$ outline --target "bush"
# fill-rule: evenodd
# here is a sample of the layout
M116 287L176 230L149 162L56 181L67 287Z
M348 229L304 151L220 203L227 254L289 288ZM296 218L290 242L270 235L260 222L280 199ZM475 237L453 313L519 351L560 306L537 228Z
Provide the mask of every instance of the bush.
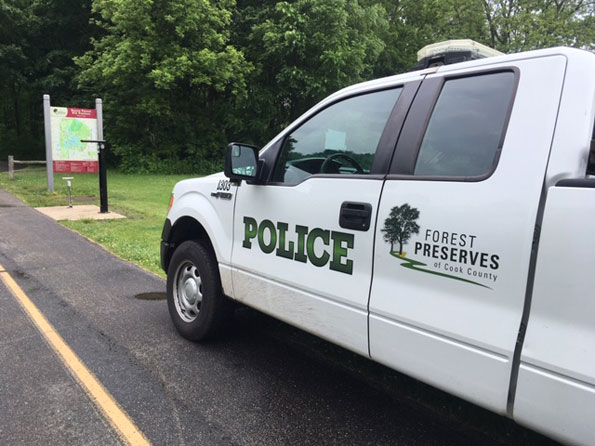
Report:
M160 156L155 153L145 153L139 148L128 147L114 147L114 157L118 158L116 164L121 171L126 173L181 174L209 174L223 170L224 157L218 158L205 158L197 156L195 157L189 156L182 159Z

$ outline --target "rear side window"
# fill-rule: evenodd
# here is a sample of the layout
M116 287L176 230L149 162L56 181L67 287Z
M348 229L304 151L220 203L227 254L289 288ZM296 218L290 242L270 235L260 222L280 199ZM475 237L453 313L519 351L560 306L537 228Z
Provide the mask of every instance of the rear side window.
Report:
M446 80L435 106L422 141L414 173L418 176L483 176L491 171L500 148L514 88L514 72L500 72L483 75Z

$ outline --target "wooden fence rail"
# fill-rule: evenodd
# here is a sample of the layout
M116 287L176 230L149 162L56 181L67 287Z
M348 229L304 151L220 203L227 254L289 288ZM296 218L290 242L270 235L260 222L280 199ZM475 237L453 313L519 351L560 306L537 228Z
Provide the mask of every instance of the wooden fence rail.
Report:
M14 165L17 164L30 165L37 164L46 165L46 161L44 160L39 161L35 160L21 161L23 160L16 160L15 161L14 156L9 155L8 158L8 167L9 179L12 180L14 179Z

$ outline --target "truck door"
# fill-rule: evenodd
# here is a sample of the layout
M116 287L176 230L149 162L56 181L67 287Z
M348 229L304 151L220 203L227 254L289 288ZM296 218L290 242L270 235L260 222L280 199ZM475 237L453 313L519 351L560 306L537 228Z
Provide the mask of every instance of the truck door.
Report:
M271 173L266 185L241 184L237 191L234 219L234 237L232 253L232 271L234 298L264 312L363 354L368 355L367 310L372 270L374 227L380 193L399 131L412 98L419 84L419 76L411 76L415 82L388 85L329 101L288 129L268 150L275 150L272 164L265 166Z
M502 65L487 62L483 68L473 70L444 67L424 80L405 123L381 198L375 239L374 274L369 307L370 353L372 358L497 412L506 412L512 360L523 310L534 231L565 69L565 59L559 55L537 59L521 59Z

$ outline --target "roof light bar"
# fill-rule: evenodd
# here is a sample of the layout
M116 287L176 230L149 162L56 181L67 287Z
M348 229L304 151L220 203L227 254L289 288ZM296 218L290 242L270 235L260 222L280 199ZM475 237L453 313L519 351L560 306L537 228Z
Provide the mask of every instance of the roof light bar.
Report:
M428 45L419 50L417 54L418 63L411 70L417 70L435 66L443 65L484 58L503 55L503 53L484 45L469 39L461 39L457 40L449 40Z
M470 52L473 57L477 59L502 55L504 54L485 45L481 44L470 39L461 39L457 40L450 40L427 45L417 52L417 60L420 61L427 57L433 57L447 53L458 52Z

